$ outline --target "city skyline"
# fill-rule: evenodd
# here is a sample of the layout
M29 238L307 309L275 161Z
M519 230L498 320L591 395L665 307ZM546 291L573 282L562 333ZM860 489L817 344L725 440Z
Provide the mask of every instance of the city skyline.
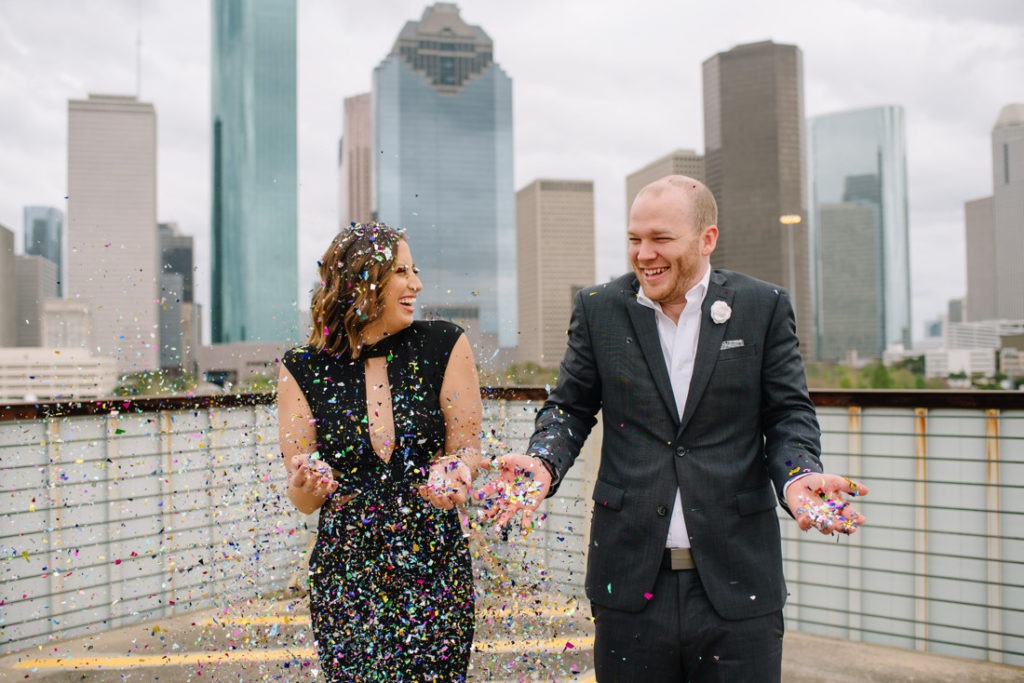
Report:
M793 2L781 8L733 1L700 10L610 6L592 11L593 3L570 2L554 7L529 2L514 9L476 1L457 3L466 22L486 27L496 45L495 59L514 77L515 189L541 177L589 178L595 181L598 281L622 272L625 261L623 182L628 173L678 147L703 150L700 64L704 59L743 43L766 39L799 45L804 54L806 116L891 103L907 110L914 337L921 338L921 323L942 313L947 299L964 295L963 203L991 193L991 129L1003 104L1024 100L1012 76L1024 66L1024 51L1013 28L1024 20L1022 3L989 1L968 7L954 2L907 2L895 8L876 0L838 2L825 9L814 2ZM0 48L12 70L3 92L20 105L4 112L3 140L9 152L0 193L0 222L17 233L23 206L35 204L61 206L66 190L63 156L66 143L65 102L91 93L134 93L137 85L136 40L141 17L141 96L159 110L159 221L178 221L184 233L196 236L197 300L209 303L209 168L209 5L107 0L86 6L55 0L42 12L25 0L12 0L0 7ZM299 226L299 306L306 305L317 255L338 225L337 151L343 98L369 90L370 75L404 20L419 15L429 2L402 2L383 8L310 0L299 7ZM579 23L581 37L563 39L565 25ZM627 49L643 35L644 54ZM949 98L954 90L971 96Z

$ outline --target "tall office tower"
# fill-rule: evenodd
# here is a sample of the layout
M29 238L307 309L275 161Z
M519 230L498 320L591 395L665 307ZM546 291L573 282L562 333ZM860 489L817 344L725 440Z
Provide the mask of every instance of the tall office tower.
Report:
M152 104L140 102L133 96L90 95L87 100L69 100L68 126L68 189L69 193L65 293L75 301L87 304L92 311L97 354L115 358L122 373L158 369L158 311L156 302L158 289L159 255L156 214L156 115Z
M160 304L159 327L160 335L159 360L161 369L170 373L177 373L182 368L182 360L181 353L184 328L183 313L183 300L180 294L184 287L184 279L181 274L172 272L161 272L159 277L160 295Z
M1024 319L1024 200L1024 102L1003 106L992 132L993 195L965 203L967 267L966 319L971 322L998 319Z
M17 307L15 272L14 233L0 224L0 348L7 347L15 347L17 339Z
M903 107L886 106L813 117L809 122L808 149L809 225L813 251L814 295L819 360L842 360L854 350L859 358L880 359L887 348L898 345L911 348L911 305L905 127Z
M798 47L767 41L739 46L710 58L703 63L706 182L718 202L720 236L711 262L714 267L740 271L787 288L795 310L802 356L815 358L815 329L812 303L808 231L805 218L802 56Z
M196 351L198 347L194 334L197 328L192 318L197 309L193 304L193 237L180 232L176 223L159 223L161 260L160 289L160 368L170 372L184 371L191 372L195 370Z
M690 149L678 149L650 163L626 176L626 213L627 219L633 201L641 189L650 183L669 175L684 175L705 182L704 157Z
M46 300L58 297L57 265L48 259L37 255L17 255L15 259L15 278L17 289L16 319L17 327L16 345L20 347L38 347L42 345L42 337L41 322L43 307Z
M484 356L495 341L499 347L514 347L517 342L515 199L513 180L512 107L511 80L493 59L492 41L480 27L464 23L455 4L438 3L426 8L420 21L407 21L387 58L375 69L373 95L376 177L376 207L379 220L405 228L413 255L421 269L425 287L419 298L425 314L458 319L472 326L474 319L486 346L477 353Z
M192 236L181 233L176 222L167 222L158 224L162 273L175 273L182 276L181 290L175 292L182 302L193 302L194 276L193 259L194 249Z
M344 99L343 134L340 147L340 225L345 226L352 222L368 223L373 219L372 181L373 173L372 93L366 93Z
M965 322L964 317L964 298L958 298L956 299L950 299L947 304L947 312L946 321L950 324Z
M212 230L211 337L214 344L244 341L296 341L298 337L297 188L296 71L296 0L214 0L212 7Z
M996 282L997 318L1015 320L1024 319L1024 103L1006 105L1000 113L992 133L993 165L993 215L997 278Z
M966 321L973 322L992 320L997 319L997 285L995 224L993 212L993 197L989 196L965 202L966 256L966 267L967 281L964 311Z
M23 209L24 231L24 254L29 255L37 255L46 258L57 266L58 296L62 296L64 291L63 283L62 248L64 216L60 210L52 207L40 206L28 206Z
M564 354L573 299L577 291L595 282L595 226L593 181L539 179L519 190L516 196L518 295L520 337L516 356L520 362L531 362L543 367L557 367Z

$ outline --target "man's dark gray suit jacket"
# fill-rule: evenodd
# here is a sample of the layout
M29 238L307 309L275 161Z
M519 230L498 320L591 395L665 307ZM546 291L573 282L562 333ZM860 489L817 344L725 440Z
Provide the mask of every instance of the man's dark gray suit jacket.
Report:
M703 306L695 364L685 409L677 410L656 326L655 311L637 302L638 281L633 274L579 292L575 298L565 354L556 386L538 414L529 452L551 462L562 478L573 463L601 410L604 430L600 464L594 492L586 584L587 595L595 604L624 611L641 611L653 587L664 552L676 490L681 490L682 506L696 569L715 610L725 619L750 618L782 609L786 597L779 526L775 508L786 482L803 471L821 472L819 426L808 394L790 299L783 289L738 273L713 269ZM715 301L726 301L732 314L724 323L714 323L709 312Z

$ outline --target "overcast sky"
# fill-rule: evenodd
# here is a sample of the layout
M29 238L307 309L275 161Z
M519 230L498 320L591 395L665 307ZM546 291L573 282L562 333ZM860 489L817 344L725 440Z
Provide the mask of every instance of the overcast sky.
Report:
M600 281L624 270L625 175L678 147L703 150L701 62L738 44L768 39L798 45L803 51L806 116L881 105L902 105L906 111L914 336L920 339L923 321L939 316L949 299L965 294L963 201L992 194L991 129L1003 105L1024 100L1024 0L721 0L698 2L687 0L463 0L457 3L466 22L481 26L493 39L495 60L513 80L516 190L538 177L594 180ZM209 272L210 8L207 0L0 0L0 223L13 230L20 250L23 205L51 205L65 210L67 101L92 93L133 94L137 92L136 45L141 30L141 99L155 104L158 120L158 220L178 222L183 232L196 236L197 299L208 304ZM343 98L371 90L372 69L386 56L405 21L419 19L427 3L420 0L299 0L298 39L300 306L306 309L316 261L339 224L337 158Z

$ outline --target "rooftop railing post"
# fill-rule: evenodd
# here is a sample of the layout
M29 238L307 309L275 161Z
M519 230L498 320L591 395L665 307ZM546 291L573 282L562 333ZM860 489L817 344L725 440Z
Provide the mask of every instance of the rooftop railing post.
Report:
M205 484L208 494L206 502L207 522L207 541L204 548L206 572L213 580L219 568L219 563L217 557L217 507L215 482L217 481L214 455L218 450L218 433L215 426L215 416L218 409L215 405L210 405L205 412L206 417L205 436L202 440L200 446L205 446L205 450L200 450L200 455L204 458L206 469L206 480ZM203 604L212 604L213 595L208 591L201 588L195 599Z
M858 641L862 640L862 606L863 588L862 534L857 534L847 539L849 576L848 590L846 592L849 612L847 637L851 640ZM862 477L862 410L860 406L850 406L848 410L848 423L849 431L847 476L856 481L860 481Z
M45 437L44 460L42 464L46 472L47 496L49 500L47 513L49 542L45 546L46 559L45 564L51 568L49 586L51 595L59 595L64 587L64 573L59 567L61 551L64 547L62 528L66 511L62 509L60 480L61 470L61 458L62 454L59 419L50 418L45 421ZM58 629L58 623L63 621L63 606L67 603L62 600L49 600L50 616L48 630L51 634ZM37 496L41 503L43 496Z
M1000 409L987 409L985 413L986 469L986 495L987 601L987 641L989 662L1003 663L1003 609L1003 577L1002 573L1003 559L1001 545L1000 464Z
M927 408L914 408L915 438L914 513L914 550L915 618L914 627L915 649L921 651L928 651L928 507L927 466L928 412Z
M124 581L122 564L113 562L117 555L116 550L121 534L118 522L121 516L120 499L121 486L118 481L121 461L120 440L114 437L119 430L120 418L118 411L114 410L105 416L105 429L104 441L109 474L107 478L106 505L107 514L105 521L106 532L102 545L104 549L100 556L107 570L108 586L109 624L113 629L127 623L118 613L123 610L124 590Z
M158 550L162 556L160 561L164 564L167 586L166 594L172 596L165 605L164 614L171 615L176 612L175 587L175 554L171 540L175 534L174 501L174 493L176 489L173 446L173 426L170 411L160 410L158 415L164 474L162 478L161 495L162 504L160 514L162 528L165 530L164 543Z

